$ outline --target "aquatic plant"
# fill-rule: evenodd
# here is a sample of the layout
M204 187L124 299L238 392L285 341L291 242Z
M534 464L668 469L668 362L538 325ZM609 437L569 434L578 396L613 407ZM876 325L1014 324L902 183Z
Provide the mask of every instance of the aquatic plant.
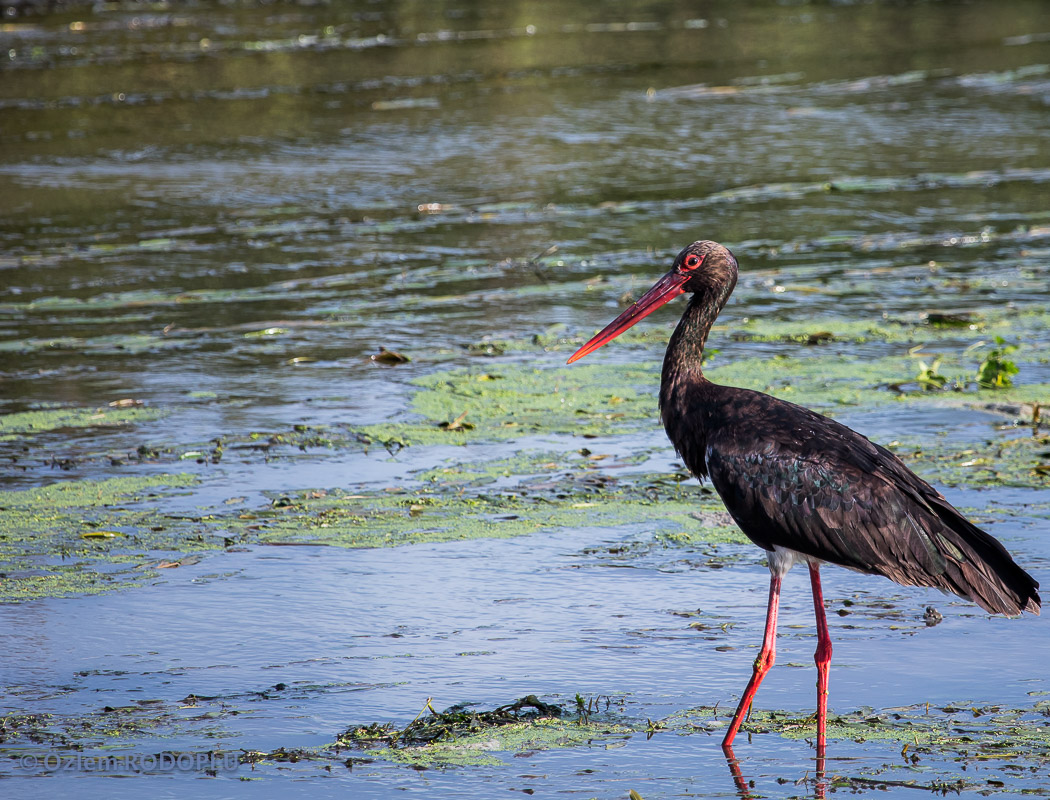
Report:
M940 373L939 370L941 360L938 356L929 366L925 362L920 360L918 363L919 371L916 379L924 390L943 390L948 381L948 377Z
M978 367L976 379L980 388L989 389L1000 389L1009 388L1014 383L1010 376L1019 373L1019 368L1015 362L1006 357L1017 350L1017 345L1008 344L1001 336L995 336L995 342L997 347L991 350Z
M504 764L497 753L522 753L590 744L611 737L628 737L632 731L627 725L610 721L592 722L588 717L573 721L564 718L566 712L560 706L544 702L532 694L490 711L473 709L473 704L458 704L438 713L429 697L414 719L402 729L391 723L375 723L351 727L336 738L336 748L364 749L373 757L417 767L498 766ZM577 707L583 707L582 698L577 698Z

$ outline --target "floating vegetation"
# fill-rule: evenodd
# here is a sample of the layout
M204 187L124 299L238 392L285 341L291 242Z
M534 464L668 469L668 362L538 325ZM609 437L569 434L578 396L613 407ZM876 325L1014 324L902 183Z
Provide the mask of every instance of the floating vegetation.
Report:
M0 436L7 436L13 434L33 434L71 428L107 427L126 425L157 419L165 413L160 409L150 408L133 402L129 403L116 402L102 408L70 408L60 407L39 409L0 416Z
M422 542L511 537L566 527L604 527L645 523L653 533L684 535L680 538L663 538L664 546L746 541L725 515L718 499L684 475L634 474L617 478L599 470L556 472L561 465L553 462L538 475L516 473L514 481L501 481L499 488L490 488L484 474L498 474L498 468L476 473L473 467L448 468L432 473L435 483L418 489L388 487L384 490L309 490L275 496L272 509L251 514L252 537L264 543L313 543L355 547L382 547Z
M1050 476L1042 466L1050 443L1050 435L1015 435L962 443L946 441L937 437L889 442L888 447L926 479L934 483L956 486L983 487L989 488L1002 486L1044 488ZM1013 433L1014 425L1007 424L1005 433ZM1024 420L1017 420L1018 425L1024 424Z
M429 698L420 713L406 726L400 729L391 724L351 728L337 738L342 743L356 745L384 744L389 745L423 745L442 740L453 740L465 734L475 733L485 728L497 727L540 719L560 718L564 712L559 706L541 701L534 695L529 695L516 701L489 711L473 711L468 704L455 705L442 712L436 712Z
M132 565L159 562L153 551L176 563L179 555L228 543L311 544L361 547L522 535L564 527L645 525L645 534L630 546L639 554L649 548L743 541L716 497L687 475L619 470L645 459L644 451L610 457L581 446L647 430L660 440L654 393L658 382L658 360L639 364L597 363L548 369L506 360L497 368L440 370L415 378L410 411L391 423L366 426L297 424L286 430L234 432L205 443L132 444L124 454L92 453L72 444L67 455L49 445L50 466L97 463L126 468L153 462L215 464L229 458L240 461L323 457L382 448L394 455L406 446L461 445L465 456L417 472L413 480L382 487L312 487L265 493L268 505L209 508L189 515L164 514L136 500L93 503L70 482L68 500L54 501L54 487L5 493L5 536L0 541L0 560L13 580L4 583L12 599L104 590L139 578ZM922 392L917 387L953 385L958 358L940 354L931 364L922 363L913 389L894 382L908 354L859 360L840 358L798 345L850 337L849 330L822 324L788 337L781 326L762 326L763 335L774 338L789 352L760 357L722 358L708 368L712 379L768 392L833 414L843 408L873 409L903 402L930 411L953 407L985 408L976 391ZM965 438L921 437L886 443L925 478L948 485L1044 487L1050 475L1045 456L1050 443L1039 427L1038 410L1050 397L1050 385L1000 382L995 409L1003 422ZM132 401L96 409L48 409L0 417L9 447L17 448L28 434L74 426L119 426L163 413ZM536 435L565 439L574 449L524 452L511 458L477 459L471 445L514 440ZM35 495L46 499L47 510L17 511ZM102 499L117 483L85 482ZM560 346L557 332L530 347ZM76 559L56 566L43 563L59 555ZM24 468L32 458L12 449L13 457ZM1009 351L1001 343L997 357L1000 368ZM201 479L182 476L184 487ZM1031 424L1030 436L1017 430Z
M601 364L551 370L505 363L498 371L460 369L433 373L413 380L418 389L411 402L411 410L420 420L359 427L356 432L381 443L395 438L411 445L449 444L448 431L466 435L461 441L514 439L533 434L568 434L588 438L625 432L656 416L650 385L659 377L653 366L613 367Z
M633 730L623 724L600 720L599 716L580 713L575 721L559 706L542 701L533 694L489 711L477 711L469 704L458 704L438 713L428 698L421 712L406 727L377 723L352 727L337 737L337 745L366 751L370 756L417 767L488 766L504 765L500 755L520 755L542 750L601 744L611 739L628 737Z
M0 491L0 567L4 578L0 583L0 601L24 601L41 597L97 593L137 583L149 573L142 570L144 560L157 551L185 552L221 546L222 540L204 538L191 519L158 511L154 501L175 491L197 485L198 479L186 474L163 474L92 481L62 481L31 489Z
M78 355L125 355L148 354L164 350L187 349L192 343L180 339L148 334L112 334L88 337L75 337L71 336L47 338L11 339L0 343L0 353L34 354L38 353Z
M1043 767L1050 756L1050 728L1047 724L1048 702L1039 700L1032 708L1012 709L997 705L962 703L934 706L928 703L878 710L867 708L828 717L827 732L829 751L839 753L829 764L828 774L806 781L821 786L817 794L844 789L858 791L902 788L923 789L940 794L974 789L982 794L1001 792L1045 794ZM753 710L742 728L750 734L774 734L789 739L812 740L815 736L814 716L800 716L791 712ZM680 733L719 733L728 722L718 718L718 709L707 707L680 712L661 722L663 728ZM862 752L864 765L850 765L850 753ZM741 786L739 767L731 771Z
M153 744L189 732L202 737L221 737L229 734L222 722L224 715L221 703L199 702L192 697L173 702L156 699L145 699L123 706L105 706L94 711L79 714L31 713L9 714L0 718L0 752L32 754L35 748L47 748L36 761L42 765L45 754L68 753L90 753L97 750L103 753L118 753L138 742L146 741Z
M649 547L689 547L709 543L745 541L725 515L717 498L683 474L612 472L630 462L609 460L584 449L576 453L528 452L508 459L448 465L419 473L414 484L398 487L313 489L269 494L268 506L245 508L241 503L185 514L158 510L156 501L176 490L196 487L201 478L185 474L87 481L65 481L27 490L0 492L0 570L6 573L0 598L12 601L110 590L138 581L152 571L188 562L178 555L218 549L234 543L315 544L351 547L387 547L420 542L513 537L561 527L605 527L644 523Z
M965 761L1009 761L1042 764L1050 757L1050 727L1047 723L1050 701L1042 700L1027 709L1008 708L997 705L975 705L971 703L955 703L939 706L923 703L878 710L866 708L840 715L828 714L827 740L894 744L913 765L926 755ZM790 739L807 739L815 736L815 721L813 715L803 716L787 711L771 711L754 708L741 728L752 734L772 733ZM682 732L719 730L725 725L714 708L703 707L674 714L663 723L670 729Z

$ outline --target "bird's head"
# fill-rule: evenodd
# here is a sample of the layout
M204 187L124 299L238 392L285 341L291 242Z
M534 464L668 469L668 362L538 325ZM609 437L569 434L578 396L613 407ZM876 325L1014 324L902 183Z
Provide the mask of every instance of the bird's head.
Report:
M672 299L683 293L700 293L713 296L713 302L721 309L735 285L737 277L737 262L729 249L713 241L697 241L684 248L677 256L670 271L659 280L640 298L569 358L570 364L594 351L619 335Z

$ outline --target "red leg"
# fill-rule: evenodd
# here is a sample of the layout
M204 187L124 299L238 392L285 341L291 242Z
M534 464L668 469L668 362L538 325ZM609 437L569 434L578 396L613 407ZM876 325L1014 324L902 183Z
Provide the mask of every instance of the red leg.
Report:
M814 658L818 670L817 693L817 747L818 771L822 773L826 749L826 726L828 691L830 663L832 655L832 645L828 629L819 574L819 563L812 562L809 566L818 638L818 643Z
M770 585L766 624L763 645L754 663L753 674L745 690L723 742L723 748L730 747L751 705L753 699L763 679L775 662L775 645L777 620L782 576L772 573Z

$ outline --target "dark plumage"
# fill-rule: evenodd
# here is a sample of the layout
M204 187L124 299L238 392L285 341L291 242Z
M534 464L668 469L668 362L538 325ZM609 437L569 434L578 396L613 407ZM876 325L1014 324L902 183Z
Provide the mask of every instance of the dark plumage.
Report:
M797 560L809 563L818 625L818 757L823 759L828 665L831 657L819 580L819 563L829 562L867 573L883 575L900 584L935 587L972 600L989 612L1016 615L1026 610L1039 614L1038 584L1014 562L1001 543L969 522L930 485L910 471L895 455L840 423L802 407L759 392L713 384L702 373L703 348L713 322L726 303L737 281L737 263L729 249L711 241L697 241L680 252L667 276L570 358L570 363L607 342L680 293L693 294L669 342L664 361L659 404L667 436L694 475L709 478L737 524L753 542L770 553L771 587L765 641L750 682L723 743L728 749L759 684L774 661L776 620L781 579Z

